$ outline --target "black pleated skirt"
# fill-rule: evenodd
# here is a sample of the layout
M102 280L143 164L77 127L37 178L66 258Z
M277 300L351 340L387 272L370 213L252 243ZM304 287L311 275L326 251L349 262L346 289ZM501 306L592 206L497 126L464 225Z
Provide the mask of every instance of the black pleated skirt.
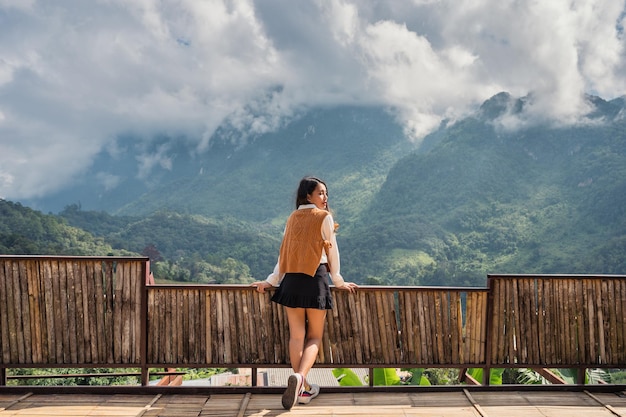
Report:
M287 273L272 297L272 301L288 307L298 308L333 309L333 301L329 285L329 274L327 265L321 264L313 277L309 275L301 273Z

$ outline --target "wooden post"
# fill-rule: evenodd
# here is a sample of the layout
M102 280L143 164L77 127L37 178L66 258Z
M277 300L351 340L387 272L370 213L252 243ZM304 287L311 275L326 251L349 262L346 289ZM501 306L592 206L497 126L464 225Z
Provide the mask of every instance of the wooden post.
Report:
M148 338L148 328L147 324L148 316L148 304L147 287L146 283L149 281L150 273L150 263L147 259L144 264L144 278L141 284L140 309L141 307L140 341L140 349L141 385L145 386L149 385L149 370L147 366Z
M494 337L492 329L493 323L493 318L495 313L493 303L494 305L494 278L488 274L487 281L488 292L487 305L487 311L485 335L486 352L485 353L485 366L483 369L483 374L482 383L485 387L490 385L490 371L492 360L492 342L491 338Z
M0 386L6 386L7 382L6 372L6 368L0 368Z

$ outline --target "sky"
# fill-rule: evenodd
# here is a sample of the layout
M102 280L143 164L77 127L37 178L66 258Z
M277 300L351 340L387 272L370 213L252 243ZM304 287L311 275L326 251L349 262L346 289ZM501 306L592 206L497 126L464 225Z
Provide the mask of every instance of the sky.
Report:
M442 121L460 119L496 93L505 91L517 97L533 97L525 117L547 119L569 124L586 113L585 94L597 95L607 100L626 95L626 0L147 0L0 0L0 198L15 200L41 197L69 186L89 168L98 152L120 153L119 139L122 135L147 144L158 134L185 138L197 153L207 152L212 135L221 124L243 131L242 137L276 131L310 107L352 105L381 106L390 110L404 127L408 140L419 141ZM159 154L138 155L138 175L144 175L156 164L167 163Z

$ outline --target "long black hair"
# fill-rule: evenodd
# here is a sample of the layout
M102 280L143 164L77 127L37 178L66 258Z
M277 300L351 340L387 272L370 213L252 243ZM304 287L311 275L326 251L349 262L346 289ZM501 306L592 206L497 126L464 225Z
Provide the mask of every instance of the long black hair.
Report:
M326 183L322 180L318 178L309 176L303 178L300 182L297 192L296 197L296 210L300 205L309 204L307 196L312 193L317 187L321 182L327 189Z

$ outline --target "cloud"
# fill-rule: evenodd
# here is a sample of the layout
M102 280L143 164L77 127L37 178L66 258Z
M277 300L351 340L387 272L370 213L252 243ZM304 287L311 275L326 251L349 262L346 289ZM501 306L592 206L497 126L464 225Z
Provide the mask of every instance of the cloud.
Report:
M573 121L586 111L584 92L612 98L626 94L626 69L625 2L613 0L555 0L547 2L526 2L515 0L419 0L396 2L381 0L162 0L96 0L89 2L78 0L0 0L0 197L14 199L42 196L69 185L90 166L97 153L114 148L120 134L149 142L156 134L186 137L199 153L207 150L216 127L226 123L242 132L236 140L278 129L307 107L349 104L381 105L393 110L411 138L418 140L445 119L459 118L499 91L533 98L527 116ZM137 176L148 176L151 167L168 163L166 153L137 155ZM113 188L118 182L117 177L101 173L101 180Z

